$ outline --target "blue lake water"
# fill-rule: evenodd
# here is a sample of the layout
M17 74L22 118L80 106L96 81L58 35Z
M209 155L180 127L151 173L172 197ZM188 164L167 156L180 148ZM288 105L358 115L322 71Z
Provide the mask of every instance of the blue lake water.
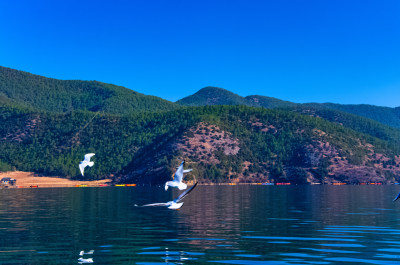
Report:
M183 207L178 211L160 207L134 207L141 204L170 201L181 192L174 190L164 191L163 187L127 187L18 189L0 190L0 264L138 264L143 265L182 264L248 264L252 265L285 264L400 264L400 201L393 204L392 200L400 190L400 186L199 186L185 198ZM86 252L94 250L93 254L79 255L82 250Z

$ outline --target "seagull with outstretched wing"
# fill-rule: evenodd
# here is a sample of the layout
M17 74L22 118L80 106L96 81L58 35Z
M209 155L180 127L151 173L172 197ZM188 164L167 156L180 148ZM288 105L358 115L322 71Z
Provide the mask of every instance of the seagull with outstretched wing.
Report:
M84 156L84 160L80 162L79 167L80 171L83 177L84 175L84 170L86 166L92 167L94 164L94 162L90 161L90 158L96 154L92 153L89 153Z
M178 209L182 207L183 203L184 202L181 202L184 198L185 197L196 187L198 183L196 182L191 188L185 191L178 196L175 200L164 203L159 203L147 204L140 207L145 207L164 206L168 207L170 209ZM135 206L137 206L136 204Z
M83 252L85 251L84 250L80 251L79 255L81 256L86 255L92 255L94 252L94 250L91 250L87 252Z
M93 258L89 258L83 259L85 258L79 258L78 261L79 264L84 264L91 263L95 262L93 260Z
M182 182L184 173L187 173L192 171L192 169L190 169L184 170L183 168L185 161L184 159L174 174L173 181L167 181L165 184L165 190L167 190L169 186L170 187L176 187L180 190L183 190L187 188L187 186L186 184Z

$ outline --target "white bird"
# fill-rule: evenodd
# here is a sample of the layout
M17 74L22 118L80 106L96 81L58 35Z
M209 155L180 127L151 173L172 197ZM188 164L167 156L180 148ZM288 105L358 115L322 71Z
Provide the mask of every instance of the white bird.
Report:
M183 178L183 173L187 173L192 171L192 169L184 170L183 171L183 166L185 162L185 160L183 160L181 164L177 169L174 175L173 180L174 181L167 181L165 184L165 190L167 190L169 185L171 187L176 187L180 190L183 190L187 188L187 186L186 184L182 182Z
M94 162L92 162L91 163L90 158L96 154L93 153L89 153L84 156L84 160L80 162L79 167L79 168L81 172L82 176L84 176L84 170L86 166L92 167L94 164Z
M79 255L81 256L86 255L92 255L94 252L94 250L91 250L87 252L83 252L85 251L84 250L80 251Z
M182 207L183 203L184 202L181 202L185 196L186 197L197 185L197 181L191 188L185 191L176 198L175 200L167 202L168 203L156 203L143 205L142 207L153 206L165 206L169 208L170 209L178 209ZM135 206L137 206L136 204Z
M95 262L93 260L93 258L89 258L85 259L83 258L79 258L78 261L79 264L91 263Z

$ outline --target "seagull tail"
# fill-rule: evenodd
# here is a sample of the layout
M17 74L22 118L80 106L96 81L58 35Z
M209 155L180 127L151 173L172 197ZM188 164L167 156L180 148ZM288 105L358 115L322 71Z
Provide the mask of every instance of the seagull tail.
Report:
M88 166L91 167L94 165L94 162L88 162Z

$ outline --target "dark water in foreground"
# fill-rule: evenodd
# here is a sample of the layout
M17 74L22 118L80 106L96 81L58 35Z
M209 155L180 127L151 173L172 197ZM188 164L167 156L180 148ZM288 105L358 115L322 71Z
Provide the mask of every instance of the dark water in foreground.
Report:
M31 189L0 190L0 264L77 264L93 260L92 264L189 264L212 263L261 265L276 264L400 264L400 202L392 203L399 190L400 186L199 186L185 199L185 203L180 211L169 210L165 208L135 207L134 204L166 202L179 192L160 188L126 187ZM93 254L78 255L81 250L94 250Z

